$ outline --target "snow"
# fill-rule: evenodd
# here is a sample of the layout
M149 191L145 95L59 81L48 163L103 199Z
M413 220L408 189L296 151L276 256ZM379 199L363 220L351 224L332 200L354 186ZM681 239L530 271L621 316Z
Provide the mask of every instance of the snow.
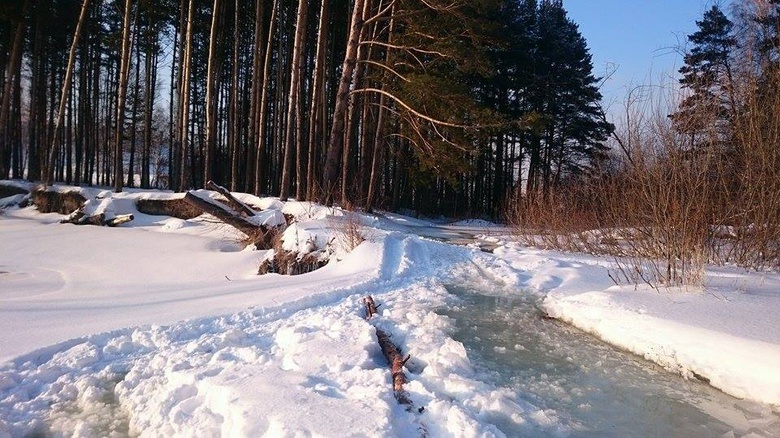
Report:
M655 290L647 286L615 286L608 278L609 262L601 259L532 250L510 245L498 251L500 256L510 261L515 269L534 273L520 283L547 293L542 306L548 315L567 322L616 346L641 356L685 377L701 379L735 397L780 406L780 326L780 275L747 273L735 268L708 268L706 286Z
M114 214L134 214L135 220L116 228L59 224L64 215L39 213L33 208L8 207L0 212L0 437L30 434L86 436L257 436L505 436L501 424L528 434L565 435L574 431L557 413L537 407L518 393L482 381L465 347L452 338L453 323L435 310L448 304L450 296L445 286L476 275L507 290L528 290L547 296L542 305L549 314L688 377L708 379L712 385L736 396L780 407L780 290L780 276L749 274L726 268L709 270L706 290L656 290L615 286L606 274L610 260L529 249L493 235L494 254L483 253L473 246L450 246L418 235L441 239L471 238L487 224L466 223L443 226L398 215L361 215L308 203L236 194L243 203L265 210L259 217L268 224L281 224L285 214L294 221L281 238L284 248L308 251L323 250L340 240L346 225L357 226L366 240L354 249L338 246L328 266L301 276L255 275L268 251L252 251L239 245L240 233L205 216L188 220L142 214L132 205L135 198L164 199L182 196L166 192L130 190L120 194L83 188L91 210ZM408 411L396 402L390 389L391 377L374 335L376 327L388 331L409 360L407 389L416 409ZM360 299L370 293L380 305L380 314L366 322ZM497 353L509 355L524 351L518 343Z

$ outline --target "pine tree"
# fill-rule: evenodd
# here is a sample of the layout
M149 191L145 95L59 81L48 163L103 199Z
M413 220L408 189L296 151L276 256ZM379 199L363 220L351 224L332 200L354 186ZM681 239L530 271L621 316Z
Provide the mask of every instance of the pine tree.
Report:
M682 101L678 110L672 117L678 131L689 134L691 138L691 147L696 144L697 135L714 124L727 125L727 121L733 117L737 104L733 84L734 82L731 57L736 45L736 40L733 35L733 24L716 5L704 14L703 20L697 21L698 31L688 36L688 40L694 45L684 58L685 65L678 71L684 76L679 80L683 87L689 90L691 94Z

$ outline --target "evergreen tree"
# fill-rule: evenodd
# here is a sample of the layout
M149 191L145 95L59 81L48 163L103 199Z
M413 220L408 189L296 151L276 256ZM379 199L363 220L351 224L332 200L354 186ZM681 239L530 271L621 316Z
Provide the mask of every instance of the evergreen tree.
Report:
M509 79L512 89L505 95L514 102L508 106L513 117L520 119L524 131L521 136L523 168L527 175L525 189L527 193L548 192L563 180L587 170L605 149L603 143L613 126L602 121L599 112L601 95L598 89L598 80L593 74L592 58L577 25L569 19L560 0L527 0L521 3L517 17L518 25L523 27L521 36L515 38L521 42L520 49L516 48L506 51L505 67L506 73L515 77Z
M734 88L731 57L736 45L736 40L733 34L733 24L716 5L705 13L702 21L697 21L698 31L688 36L688 40L694 45L684 58L685 65L678 71L684 76L679 80L683 87L689 90L691 94L682 101L678 110L672 117L678 131L691 135L692 147L696 142L696 135L712 125L728 126L727 121L732 118L737 106ZM727 135L722 132L714 135Z

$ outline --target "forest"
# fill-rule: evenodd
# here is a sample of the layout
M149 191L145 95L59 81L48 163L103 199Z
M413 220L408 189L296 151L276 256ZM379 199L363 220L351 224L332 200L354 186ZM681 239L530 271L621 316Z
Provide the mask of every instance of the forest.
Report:
M696 22L696 31L686 37L681 66L672 84L640 84L628 90L615 120L616 129L610 134L608 157L585 173L561 181L550 190L524 192L509 209L510 220L518 225L526 243L551 248L613 256L622 268L613 280L659 285L703 284L705 265L736 265L751 269L780 269L780 0L739 0L724 6L716 4L709 7Z
M316 0L12 0L0 5L0 179L16 178L53 183L112 186L116 192L132 187L184 190L202 187L211 179L235 191L336 204L349 208L403 210L435 216L501 218L508 201L523 194L552 192L598 167L608 155L605 142L614 129L600 107L601 96L586 42L559 0Z

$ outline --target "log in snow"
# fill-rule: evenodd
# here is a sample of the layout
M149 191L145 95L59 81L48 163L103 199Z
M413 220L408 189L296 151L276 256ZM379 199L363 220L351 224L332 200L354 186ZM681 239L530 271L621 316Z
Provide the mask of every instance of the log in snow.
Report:
M272 234L267 227L255 225L220 203L214 200L202 198L196 195L191 192L187 192L183 200L188 204L198 209L215 217L221 221L236 228L254 240L255 245L260 249L271 249L273 232Z
M411 356L409 354L404 358L396 345L392 342L388 333L383 330L376 328L377 339L384 356L387 360L391 367L392 379L392 384L395 398L400 404L407 405L411 409L413 404L407 393L404 391L403 386L408 381L403 370L404 366ZM366 310L367 319L370 319L373 315L377 313L377 306L371 296L366 296L363 300Z
M375 303L375 302L371 296L368 296L364 297L363 302L365 306L366 312L366 319L372 319L370 318L378 312L378 307Z
M228 205L240 214L247 216L255 216L255 211L241 201L234 197L230 191L226 188L213 182L214 181L208 181L206 184L206 188L210 190L216 191L226 198Z
M91 225L115 227L124 223L131 222L135 217L131 214L118 215L107 220L104 213L100 213L92 216L87 216L82 210L78 210L69 217L60 221L60 223L69 223L77 225Z

